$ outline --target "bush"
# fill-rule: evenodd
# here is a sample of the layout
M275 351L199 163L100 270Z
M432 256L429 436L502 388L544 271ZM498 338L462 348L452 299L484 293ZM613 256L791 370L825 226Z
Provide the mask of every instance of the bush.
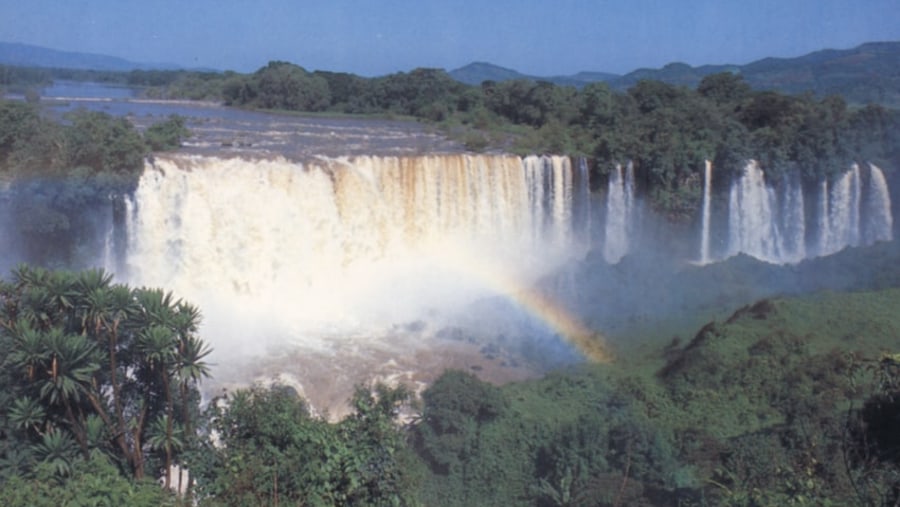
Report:
M150 150L155 151L164 151L173 150L179 148L184 139L190 137L191 133L185 125L186 118L172 114L167 120L154 124L147 128L144 134L144 139Z

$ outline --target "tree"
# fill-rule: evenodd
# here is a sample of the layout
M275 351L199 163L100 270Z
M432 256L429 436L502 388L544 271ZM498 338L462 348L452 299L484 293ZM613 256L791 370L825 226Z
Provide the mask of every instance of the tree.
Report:
M608 128L612 126L615 119L615 112L614 93L606 83L592 83L587 85L579 92L577 100L578 104L578 112L577 123L583 127L592 130L598 130L602 128Z
M55 444L66 439L76 443L81 460L101 451L135 478L143 477L148 466L165 470L169 481L169 470L193 439L182 433L184 428L192 429L191 419L198 409L197 383L209 372L204 360L210 349L197 336L200 315L196 308L160 290L136 289L111 283L113 278L100 269L74 274L21 266L13 272L11 281L0 285L0 344L8 352L0 367L7 374L8 388L12 402L9 409L0 409L0 416L10 421L16 441L35 448L35 456L41 456L52 432Z
M311 75L302 67L282 61L272 61L265 67L258 70L253 76L255 96L251 104L268 109L281 109L312 112L325 110L330 105L330 94L327 81L320 76Z
M62 128L53 122L40 117L39 110L34 104L0 100L0 170L15 173L47 173L61 165L63 143L61 138Z
M421 422L415 426L415 440L417 449L435 473L444 475L452 473L460 474L465 464L467 452L477 440L479 427L491 421L504 412L509 403L497 387L480 380L472 374L457 370L448 370L431 385L422 395L424 404Z
M749 85L744 81L743 77L739 74L728 72L706 75L697 86L697 93L706 98L714 101L717 105L730 108L733 110L751 95L752 91Z
M164 507L176 505L174 495L160 488L152 481L131 481L121 476L115 465L102 455L94 454L87 460L74 460L69 468L68 477L61 479L52 472L52 467L47 466L41 467L33 477L13 476L0 483L0 504L9 507L56 507L62 505L83 506L126 505L138 507Z
M147 128L144 134L144 140L151 151L164 151L176 149L180 147L183 140L192 134L185 125L186 117L174 114L169 116L167 120L156 123Z
M407 400L407 390L376 386L374 391L358 387L351 402L356 412L335 425L311 416L305 402L292 388L277 384L267 388L257 387L235 391L225 400L215 400L211 409L212 428L216 431L217 445L208 445L207 451L216 458L202 470L199 487L207 494L226 505L287 504L320 505L405 505L411 503L411 485L401 458L404 448L402 436L394 420L398 406Z
M370 80L348 73L339 73L323 71L316 71L312 74L322 78L327 82L330 95L330 109L345 113L351 113L360 114L374 112L376 105L370 101L372 97Z
M78 110L67 115L72 127L66 129L66 167L88 166L95 171L126 176L136 176L143 168L143 158L145 146L140 136L127 119L120 117L113 117L105 113L85 110Z

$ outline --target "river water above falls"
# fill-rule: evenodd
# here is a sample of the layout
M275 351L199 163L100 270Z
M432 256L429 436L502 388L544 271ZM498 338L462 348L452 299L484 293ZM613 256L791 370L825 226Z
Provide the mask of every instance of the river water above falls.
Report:
M51 114L61 116L67 112L81 108L127 117L141 130L174 114L185 117L193 135L184 142L183 150L191 153L214 156L274 157L281 156L296 160L322 156L333 157L364 155L416 155L440 153L459 153L464 151L459 145L413 121L300 116L292 114L278 114L230 108L211 103L180 101L146 100L133 97L125 88L65 82L44 90L42 103Z

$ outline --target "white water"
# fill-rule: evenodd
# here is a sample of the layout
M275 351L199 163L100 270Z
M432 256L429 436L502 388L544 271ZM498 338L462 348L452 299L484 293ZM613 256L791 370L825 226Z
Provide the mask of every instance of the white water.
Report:
M787 176L782 184L779 227L781 240L779 262L796 263L807 257L806 246L806 232L805 199L802 186L798 175Z
M812 255L823 256L833 254L845 248L892 240L893 221L888 187L882 171L874 165L869 166L868 185L864 185L864 173L856 163L832 182L823 179L818 185L817 200L810 222L815 224L814 241L809 241L806 223L806 207L802 184L797 176L786 176L780 185L780 192L768 184L764 174L755 161L747 163L743 175L733 181L729 196L729 255L744 253L772 263L796 263ZM708 239L704 236L701 242L701 250Z
M615 171L610 174L606 210L605 238L603 251L605 260L612 265L618 262L629 252L631 238L633 234L634 208L634 171L633 166L630 162L623 171L622 165L616 165Z
M712 196L712 162L706 159L704 174L704 191L702 205L701 241L700 256L700 264L706 264L710 262L710 236Z
M743 174L732 183L729 198L729 255L744 253L768 261L780 261L781 236L777 223L775 191L766 184L764 173L756 161L751 161L745 166Z
M573 204L573 222L575 233L585 244L589 244L591 239L591 194L590 171L587 160L583 158L579 158L575 171L576 176L573 181L575 196Z
M829 221L829 185L827 179L822 179L819 183L817 207L817 228L818 232L816 253L819 255L824 255L823 251L827 245L831 243Z
M825 233L820 233L821 242L818 251L819 255L830 255L846 247L860 246L860 216L861 194L862 189L859 166L855 163L850 169L833 182L827 195L827 219L820 222L828 227Z
M279 159L252 161L175 155L158 159L142 176L129 216L128 278L133 284L165 287L203 307L209 321L225 322L214 333L252 332L291 337L308 344L322 334L387 326L456 308L488 293L510 289L492 286L481 274L489 272L524 287L578 251L572 229L573 206L572 167L567 158L457 155L421 157L360 157L353 159L327 159L304 165ZM248 321L246 330L232 323ZM234 344L246 343L236 336Z
M891 202L886 179L881 169L873 164L869 164L870 173L869 180L869 193L867 201L867 227L866 242L871 243L879 241L891 241L893 237L893 220L891 212Z

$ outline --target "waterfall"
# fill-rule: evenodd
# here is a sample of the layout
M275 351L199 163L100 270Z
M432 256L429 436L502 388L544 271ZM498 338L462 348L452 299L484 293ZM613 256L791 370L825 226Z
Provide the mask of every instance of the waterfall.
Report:
M117 260L115 248L115 237L116 231L114 223L110 223L105 232L103 240L102 262L102 266L104 270L110 273L115 273L117 270Z
M749 161L745 167L743 174L732 183L729 196L729 255L744 253L772 263L800 262L806 255L805 203L801 181L795 176L785 176L780 183L780 192L766 181L765 174L756 161Z
M875 165L869 165L867 185L864 185L864 176L859 164L853 164L847 171L831 181L824 179L819 182L815 207L810 211L815 220L815 240L807 250L806 204L803 186L797 174L783 176L779 192L766 182L764 174L756 162L752 161L747 164L742 175L733 181L729 196L729 254L745 253L772 263L796 263L812 255L824 256L835 253L845 248L871 244L877 241L891 240L893 223L889 192L883 172Z
M823 178L819 183L817 213L817 226L818 230L817 247L817 255L825 255L829 244L831 243L829 221L829 189L828 180Z
M575 192L573 199L573 217L572 222L575 229L575 233L586 243L590 242L591 224L591 194L590 171L587 160L583 157L578 159L574 174L572 186Z
M835 182L829 197L829 226L831 231L829 235L832 241L828 246L828 252L835 252L847 246L859 246L859 234L860 216L859 209L861 192L860 171L858 164L854 164L850 171L846 172Z
M779 259L779 250L780 236L775 219L775 194L773 189L766 184L764 173L756 161L750 161L744 168L743 174L732 183L729 198L729 255L744 253L764 260L775 261Z
M861 242L860 228L861 220L860 210L862 190L859 164L853 164L849 170L836 179L828 192L823 194L827 200L827 205L823 207L822 212L827 214L827 218L821 217L820 222L824 228L820 233L819 255L829 255L837 252L849 246L859 246Z
M570 239L572 228L572 213L573 193L572 188L573 174L570 159L566 157L542 157L549 165L547 173L552 175L551 184L553 189L552 200L552 221L550 229L555 235L554 242L566 245ZM527 157L526 164L530 163L530 161L539 157Z
M700 256L700 264L706 264L710 262L710 234L712 181L712 162L706 159L704 174L704 189L702 205L701 249Z
M305 329L417 318L434 308L467 302L485 286L477 274L495 270L525 285L574 254L579 243L572 225L576 197L583 194L573 190L573 168L568 158L455 155L416 157L359 157L351 159L324 159L304 165L280 159L255 161L170 155L147 167L135 193L129 216L128 276L131 283L166 287L214 312L223 307L222 300L250 315L291 316L289 325Z
M617 164L614 171L610 175L606 208L606 216L604 250L604 257L607 262L613 264L617 262L629 252L629 237L632 232L632 226L634 211L634 172L632 163L628 163L625 169Z
M799 177L796 173L785 177L782 188L779 226L781 240L779 262L795 263L801 261L806 257L806 231L805 202L802 184Z
M873 164L869 164L869 178L867 208L867 232L865 236L866 242L870 244L879 241L891 241L893 237L893 222L891 208L891 202L887 182L881 169Z
M850 246L868 245L880 241L890 241L893 237L893 222L890 197L886 180L882 171L872 163L868 165L868 185L863 185L862 169L855 163L850 169L835 180L829 189L828 181L824 180L820 183L819 200L819 219L818 256L830 255Z

